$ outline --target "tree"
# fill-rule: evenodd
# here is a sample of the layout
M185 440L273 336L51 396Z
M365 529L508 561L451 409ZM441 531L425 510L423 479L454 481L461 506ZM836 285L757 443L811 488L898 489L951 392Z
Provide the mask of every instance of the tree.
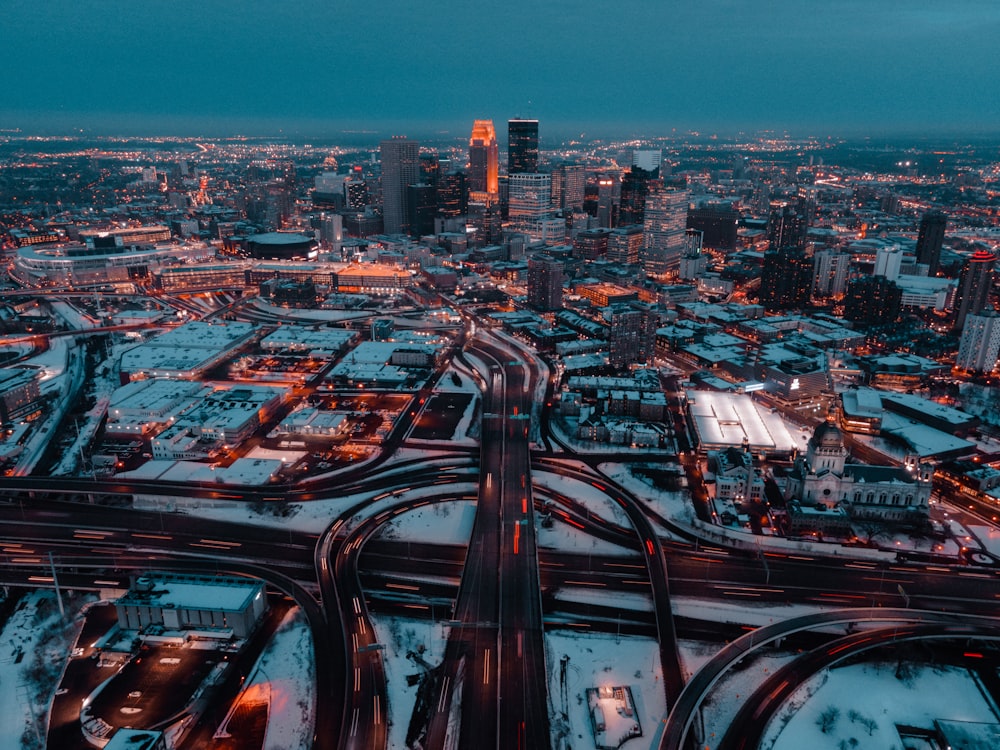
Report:
M834 728L840 716L840 709L834 706L829 706L820 714L816 722L822 733L829 734Z

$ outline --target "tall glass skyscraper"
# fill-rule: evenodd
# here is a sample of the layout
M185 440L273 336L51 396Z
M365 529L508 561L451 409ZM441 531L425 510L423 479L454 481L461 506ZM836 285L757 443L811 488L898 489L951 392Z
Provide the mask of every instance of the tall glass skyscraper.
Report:
M520 119L511 119L508 123L508 174L529 173L534 173L538 171L538 120Z
M382 172L383 213L384 231L387 234L409 233L408 186L420 183L419 143L404 136L395 136L389 140L385 140L380 143L380 153Z
M661 189L650 193L646 198L644 213L644 247L640 259L644 272L651 275L659 275L679 268L680 259L686 248L685 240L689 195L686 190L667 190Z
M939 268L940 258L947 222L947 215L940 211L929 211L922 216L919 229L916 251L917 263L928 265L928 276L936 276Z
M995 265L997 257L994 253L987 250L977 250L967 261L961 272L954 305L955 313L955 329L962 330L967 316L971 314L978 314L989 307L989 296L992 286Z
M496 196L499 190L498 183L498 147L494 125L492 120L474 120L469 147L469 167L467 180L470 193L485 193L491 196Z

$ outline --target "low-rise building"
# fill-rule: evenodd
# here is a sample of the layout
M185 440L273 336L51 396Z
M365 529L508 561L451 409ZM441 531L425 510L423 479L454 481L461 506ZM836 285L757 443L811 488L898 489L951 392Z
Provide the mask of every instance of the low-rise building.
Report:
M159 626L169 630L192 630L222 638L233 636L244 638L252 634L260 622L268 607L262 581L246 578L215 576L195 576L161 573L152 573L135 579L127 594L116 602L118 624L122 629L142 631L152 626Z

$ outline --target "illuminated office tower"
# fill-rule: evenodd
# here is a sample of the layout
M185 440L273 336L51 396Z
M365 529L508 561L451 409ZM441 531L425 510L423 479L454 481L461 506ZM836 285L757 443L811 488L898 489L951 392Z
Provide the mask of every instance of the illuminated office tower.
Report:
M992 310L986 310L976 314L969 314L966 318L960 341L956 362L958 367L965 370L989 373L995 368L1000 350L1000 314Z
M659 177L662 160L662 150L656 149L633 149L631 157L631 166L640 169L654 177Z
M551 176L547 174L527 173L517 173L509 176L509 184L508 215L513 229L527 234L536 241L541 239L540 221L549 217L551 210Z
M788 247L799 247L804 243L807 227L806 221L800 213L793 202L781 200L772 200L770 204L770 211L767 230L770 250L778 250Z
M687 190L660 189L647 195L644 210L644 246L640 259L644 272L652 275L663 274L679 268L680 259L686 250L686 225L689 197Z
M492 120L475 120L473 126L469 146L469 166L467 180L470 194L486 194L488 202L494 202L498 195L498 146L494 126ZM477 195L473 200L482 199Z
M508 123L508 174L527 173L537 172L538 162L538 120L532 119L511 119Z
M384 231L387 234L409 233L408 187L420 183L419 143L404 136L395 136L389 140L383 140L380 145L382 172L383 213Z
M977 250L967 261L961 272L954 305L955 313L955 328L961 331L968 315L976 314L988 308L989 296L992 286L995 264L997 257L994 253L986 250Z
M607 260L624 264L637 264L644 247L644 240L643 227L640 223L612 229L609 235L608 242Z
M939 267L941 251L947 223L947 215L940 211L929 211L923 215L920 223L916 251L917 263L928 265L928 276L936 276Z
M551 311L560 309L562 305L563 285L563 262L545 254L540 254L528 259L527 296L529 306L541 311Z
M851 254L835 248L824 248L815 252L813 256L813 290L817 297L840 297L845 293L851 258Z
M578 165L562 165L552 171L552 205L554 209L567 210L581 210L583 205L586 185L586 171L584 166Z
M759 295L760 304L768 311L802 308L808 306L813 280L813 268L812 259L807 257L801 248L787 247L780 250L770 250L765 253L761 276Z

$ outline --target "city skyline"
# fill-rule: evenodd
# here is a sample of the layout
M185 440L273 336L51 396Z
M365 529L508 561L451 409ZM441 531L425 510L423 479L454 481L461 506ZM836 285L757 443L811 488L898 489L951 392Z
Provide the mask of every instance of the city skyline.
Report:
M11 35L8 57L23 63L7 85L7 100L0 110L5 128L47 133L83 130L96 134L181 133L185 134L262 133L332 134L343 129L398 130L412 136L434 131L465 132L471 119L540 118L542 139L573 133L781 129L838 134L981 132L990 130L1000 114L1000 103L986 95L998 70L991 47L1000 23L1000 7L975 0L949 4L842 1L810 8L808 14L788 2L649 6L631 1L608 13L602 8L553 3L542 7L519 2L488 10L464 5L400 6L378 16L359 3L283 7L279 15L263 3L226 4L102 5L100 10L60 1L37 7L18 2L7 13L8 24L24 33ZM485 41L475 60L468 56L472 37Z

